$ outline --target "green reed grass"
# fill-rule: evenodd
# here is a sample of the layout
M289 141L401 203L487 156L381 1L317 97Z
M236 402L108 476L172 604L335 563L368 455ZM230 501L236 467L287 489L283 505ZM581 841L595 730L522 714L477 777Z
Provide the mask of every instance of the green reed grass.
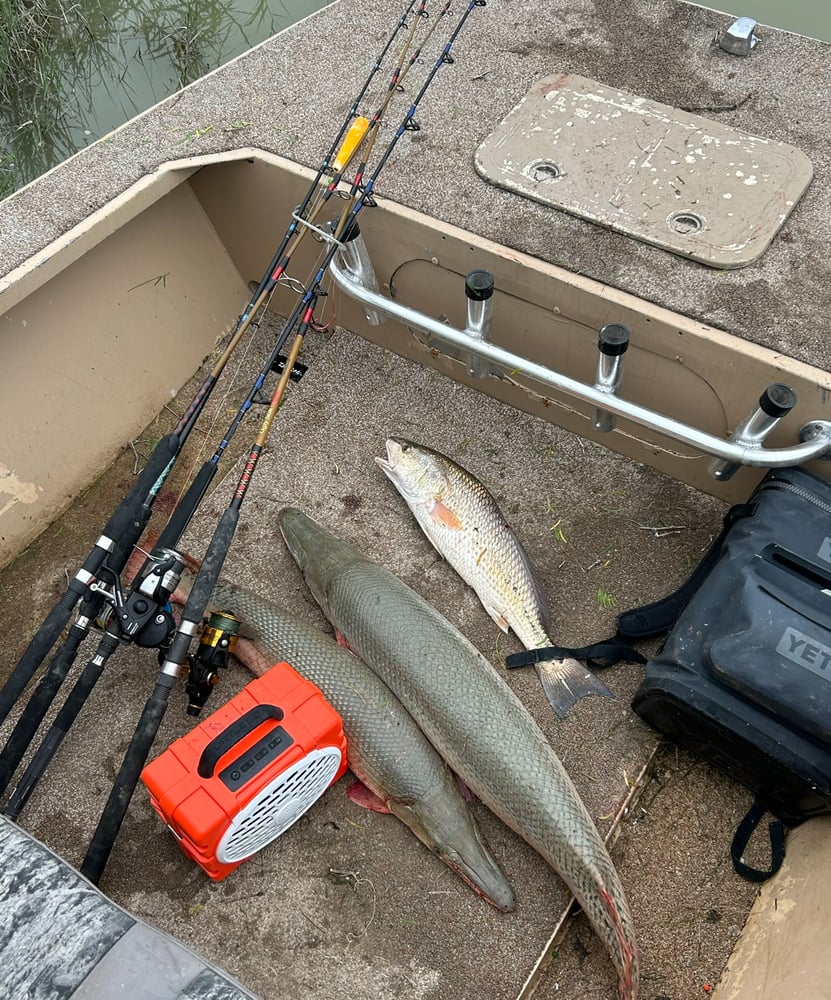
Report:
M100 63L101 48L80 5L59 0L0 0L0 138L4 152L0 164L0 194L5 194L36 176L73 152L76 144L71 131L79 125L78 106L89 93L96 66Z
M234 0L0 0L0 199L58 163L115 125L99 123L96 105L103 92L124 121L191 82L290 23L294 18L282 0L257 0L253 10L244 13L236 10ZM313 1L312 6L323 7L328 0Z

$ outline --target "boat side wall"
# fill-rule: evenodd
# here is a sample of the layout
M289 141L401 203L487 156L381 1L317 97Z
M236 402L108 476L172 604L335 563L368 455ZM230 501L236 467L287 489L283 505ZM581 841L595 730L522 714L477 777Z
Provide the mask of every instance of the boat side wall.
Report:
M50 523L154 417L231 328L249 296L248 283L258 281L313 175L309 170L269 153L245 149L166 165L10 275L0 286L0 418L10 431L0 446L0 565L4 565ZM361 224L381 289L398 301L461 328L465 323L464 275L474 268L488 269L495 276L493 343L588 384L594 381L598 329L608 322L623 322L632 331L621 396L721 437L741 423L769 382L785 381L796 390L800 403L765 442L771 447L794 445L805 421L831 418L828 374L587 278L508 249L390 202L383 201L360 214ZM611 434L592 429L591 407L513 372L477 380L468 375L466 365L426 337L392 320L372 327L355 301L333 290L317 311L365 338L648 465L729 502L746 496L763 471L745 468L725 484L707 474L708 456L620 418ZM290 275L306 283L317 265L322 244L305 238L292 261ZM283 313L295 305L296 291L279 286L270 308Z
M139 198L141 210L123 198L108 217L92 221L10 278L0 291L0 424L6 431L0 444L0 566L4 566L46 528L160 412L233 324L246 291L234 266L188 184L180 182L149 203L143 190Z

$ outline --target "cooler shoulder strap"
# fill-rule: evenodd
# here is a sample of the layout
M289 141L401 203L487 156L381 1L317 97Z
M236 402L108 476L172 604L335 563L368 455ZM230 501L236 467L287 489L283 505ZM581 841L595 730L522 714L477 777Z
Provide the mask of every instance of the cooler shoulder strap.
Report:
M552 646L518 652L507 657L504 664L510 669L527 666L550 659L574 658L583 661L592 668L605 668L620 662L647 664L647 659L632 646L634 642L667 633L719 558L724 541L731 527L738 518L751 515L756 505L750 502L732 506L724 519L723 528L712 542L689 579L674 592L658 601L622 613L617 620L617 632L615 636L583 647Z
M736 873L750 881L758 883L766 881L780 869L785 857L785 841L784 826L781 820L777 819L770 823L768 827L771 851L771 863L769 869L757 869L747 864L744 859L744 852L753 834L766 811L766 806L760 801L756 800L736 830L731 846L731 856Z

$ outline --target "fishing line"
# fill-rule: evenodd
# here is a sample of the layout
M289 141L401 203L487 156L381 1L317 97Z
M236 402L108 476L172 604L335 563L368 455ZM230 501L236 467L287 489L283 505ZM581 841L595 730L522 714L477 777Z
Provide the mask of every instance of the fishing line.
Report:
M41 624L0 692L0 725L4 721L37 670L59 638L79 602L85 602L69 635L48 669L54 673L49 685L56 690L74 660L79 645L102 605L101 599L92 597L91 587L105 559L111 569L119 573L123 570L133 546L140 538L149 520L153 503L164 480L171 470L217 379L238 341L235 334L211 374L199 389L175 430L159 442L133 486L107 521L100 536L62 595ZM331 163L398 34L405 26L417 0L410 0L383 47L346 116L300 207L300 214L306 211L324 175L330 172ZM296 227L293 222L259 284L258 289L237 321L236 332L241 336L243 327L284 252ZM5 788L9 777L0 774L0 795ZM50 700L55 694L44 693Z
M195 470L203 458L208 447L208 441L214 438L215 429L220 420L221 414L227 410L225 406L240 380L240 375L255 345L255 336L263 327L263 321L279 284L286 284L297 294L303 294L308 289L298 280L284 274L271 290L263 305L251 322L252 335L247 340L238 364L233 374L225 377L228 383L225 395L218 401L210 422L185 476L174 506L179 506L194 477ZM322 250L317 257L318 266L322 256ZM274 322L279 323L279 317L275 316ZM291 287L295 281L299 288ZM159 546L158 540L154 549ZM227 433L225 440L229 440Z
M322 278L335 254L331 248L320 250L311 278L304 287L303 297L285 324L283 331L278 337L271 354L209 461L205 463L182 498L167 527L161 534L155 550L175 546L205 494L228 445L248 411L259 399L266 378L273 369L292 330L299 320L312 288L316 298L327 293L322 286ZM337 173L330 181L323 196L309 213L308 217L303 216L303 204L296 211L281 245L283 252L278 263L265 285L261 283L255 309L259 311L264 303L270 302L278 282L288 277L287 270L307 231L319 232L324 239L336 241L337 237L330 237L313 224L329 195L336 190L345 170L361 144L352 144L344 154L345 139L335 153L327 154L327 162L333 158L340 164ZM345 217L354 202L361 187L360 181L377 137L377 127L397 90L400 81L419 56L423 45L416 50L406 68L404 64L419 25L427 16L427 0L421 0L402 47L384 99L369 124L371 133L366 153L353 181L341 218ZM431 37L438 23L451 7L448 1L424 40Z
M122 641L137 641L134 632L124 633L136 623L123 609L143 600L136 583L148 579L168 554L175 565L174 549L212 481L219 459L248 410L258 400L264 384L292 330L301 322L294 358L310 325L318 297L325 294L322 279L339 246L335 242L325 251L312 281L287 321L270 356L210 462L205 464L177 505L150 556L135 576L127 596L121 592L120 575L149 520L153 504L229 359L262 306L270 302L276 286L307 229L297 231L323 177L340 150L345 134L384 58L416 4L411 0L395 27L341 127L254 294L238 320L230 341L170 435L158 444L132 490L110 521L95 548L32 642L0 695L1 723L57 637L56 622L63 628L79 598L83 600L75 623L26 706L0 756L0 795L4 792L75 659L78 648L107 603L110 618L96 652L86 666L52 726L7 806L16 815L45 769L100 676L107 660ZM291 363L284 370L249 461L262 450L291 372ZM426 7L426 0L422 0L392 78L401 79L403 63ZM237 488L232 506L237 515L254 465ZM334 190L358 145L354 146L326 190ZM112 582L110 590L95 579L103 571ZM355 180L347 208L354 203L361 182ZM226 529L224 558L236 525ZM474 6L482 6L484 2L473 2L461 20L462 24ZM360 204L372 202L367 192L361 192ZM448 45L434 68L433 75L449 51ZM211 592L203 594L203 612ZM112 604L123 618L116 622ZM211 563L206 555L202 570ZM389 100L396 88L388 87ZM391 145L400 139L400 128Z
M382 119L394 95L403 89L403 83L412 67L419 59L423 49L432 37L444 16L448 13L451 5L449 0L444 6L438 17L434 19L421 44L405 64L407 52L414 39L416 31L423 21L428 18L427 0L422 0L417 11L410 33L401 50L398 63L390 81L381 104L370 119L358 119L367 123L358 143L349 153L350 160L366 142L366 150L357 173L361 173L371 155L379 132ZM318 194L318 202L315 207L315 217L336 190L346 166L344 163L339 176L331 178L326 189Z
M178 492L174 506L178 506L184 495L198 465L208 446L208 441L213 439L216 426L219 421L219 415L225 408L231 394L237 387L243 368L248 360L254 344L254 337L250 336L247 340L234 371L226 376L227 387L221 399L215 400L216 404L214 412L210 417L210 422L202 437L199 447L195 453L188 469L183 475L182 484ZM260 330L262 324L258 321L253 324L253 334ZM145 552L146 557L151 558L153 552ZM144 551L136 544L133 550Z
M268 437L289 376L291 366L287 363L229 505L219 519L162 665L153 691L147 701L81 867L81 872L94 883L98 882L107 862L134 790L165 712L170 693L188 658L192 639L196 635L230 548L239 518L241 508ZM435 64L431 69L367 183L363 185L360 170L353 183L347 208L333 234L333 240L309 289L295 307L278 341L284 343L292 330L298 326L291 354L296 357L311 323L326 271L340 248L339 239L353 224L365 204L373 204L372 193L379 176L404 132L418 128L414 116L423 97L441 67L454 62L450 50L474 8L485 6L486 0L470 0Z
M77 616L58 652L54 655L0 755L0 796L6 788L76 657L78 649L106 603L105 590L96 583L105 563L107 576L118 581L130 555L150 519L153 504L181 452L219 378L256 313L271 297L282 272L279 266L298 229L299 221L314 197L323 176L327 174L355 115L390 49L416 4L410 0L368 75L257 288L236 323L230 341L192 399L173 431L159 442L130 491L111 516L83 564L39 628L0 692L0 725L4 721L63 630L76 606L81 602ZM203 472L190 493L192 501L188 509L180 502L160 539L163 546L176 544L204 494L212 474ZM118 642L107 635L90 664L86 684L94 684L107 657L117 648ZM272 355L272 365L289 333L285 331ZM150 567L148 559L132 584ZM267 371L255 389L259 393Z

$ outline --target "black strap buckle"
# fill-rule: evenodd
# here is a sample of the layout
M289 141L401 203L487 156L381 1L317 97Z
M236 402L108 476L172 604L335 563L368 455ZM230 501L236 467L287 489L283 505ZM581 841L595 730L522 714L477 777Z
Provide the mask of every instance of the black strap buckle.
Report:
M743 859L743 853L760 821L766 812L766 806L757 799L736 830L731 846L731 856L736 873L749 881L760 883L765 881L778 872L782 865L785 855L785 844L784 825L781 820L775 819L768 827L771 849L771 862L769 870L757 869L747 864Z

